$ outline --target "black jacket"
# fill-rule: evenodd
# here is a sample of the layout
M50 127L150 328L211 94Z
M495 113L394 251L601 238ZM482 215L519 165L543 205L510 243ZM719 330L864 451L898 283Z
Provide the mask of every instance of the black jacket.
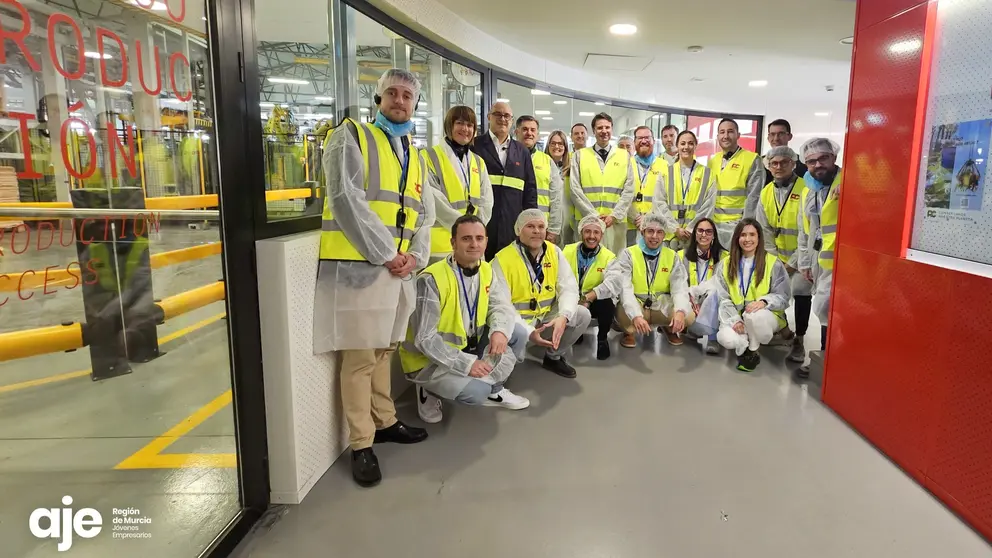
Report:
M494 204L491 219L487 226L488 242L486 253L486 260L492 260L497 252L512 242L516 237L513 228L517 218L524 209L537 208L537 189L534 169L530 152L523 144L511 138L509 144L505 168L500 162L499 154L489 132L476 137L471 150L477 154L485 161L490 176L506 176L524 180L524 191L499 185L493 185Z

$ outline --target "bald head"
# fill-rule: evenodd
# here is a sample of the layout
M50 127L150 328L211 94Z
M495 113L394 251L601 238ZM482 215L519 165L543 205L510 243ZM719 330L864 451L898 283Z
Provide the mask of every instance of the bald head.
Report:
M497 102L492 106L488 117L490 129L495 136L501 141L504 141L509 134L511 124L513 120L513 112L508 103L504 102Z

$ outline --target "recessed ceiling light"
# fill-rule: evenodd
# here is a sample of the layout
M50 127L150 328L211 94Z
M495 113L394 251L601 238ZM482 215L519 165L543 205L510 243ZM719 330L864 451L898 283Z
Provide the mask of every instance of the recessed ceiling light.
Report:
M532 95L539 96L546 96L552 94L549 92L545 91L536 89L532 89L531 91Z
M840 45L841 44L848 45L853 45L854 41L854 36L849 36L851 37L846 37L839 40Z
M369 111L369 109L365 107L362 107L358 110L363 113L368 113Z
M550 115L551 113L550 111L546 110L535 110L535 115Z
M101 58L100 53L95 51L86 51L84 54L85 57L90 58L97 59ZM109 54L104 53L102 56L103 59L110 59L113 57Z
M557 100L553 102L556 105L565 105L569 102L565 100Z
M702 52L704 48L703 46L697 45L692 45L687 47L687 52L691 53L695 53Z
M544 116L543 118L542 116L542 120L544 120L548 121L553 120L553 117L548 116Z
M299 79L292 78L274 77L268 77L267 80L272 83L285 84L303 85L307 85L310 83L308 81Z
M597 106L605 106L606 103L604 102L595 102L594 104Z
M632 35L636 33L637 29L636 25L630 24L615 24L610 26L609 30L612 34L625 36L628 35Z
M590 112L578 112L579 116L594 116L595 114L596 113Z
M334 97L322 96L316 96L315 95L314 100L319 101L333 102L334 101Z
M891 44L888 50L892 53L901 54L914 52L920 49L922 45L922 41L918 39L912 39L898 42Z
M830 115L830 113L828 112L815 112L814 115L818 117L826 117Z
M510 100L506 98L499 98L498 97L497 102L508 103L510 102Z
M764 87L768 85L768 81L766 80L752 80L754 81L749 81L748 85L751 87Z

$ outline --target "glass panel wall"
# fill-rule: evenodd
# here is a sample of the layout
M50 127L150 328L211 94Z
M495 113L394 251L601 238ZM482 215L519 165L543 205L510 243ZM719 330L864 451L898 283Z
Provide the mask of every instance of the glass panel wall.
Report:
M697 159L701 162L705 162L720 150L717 140L717 131L719 124L723 117L719 116L696 116L690 114L687 119L687 128L696 134L699 143L696 152ZM761 136L760 124L758 120L742 118L734 119L738 124L740 134L739 145L746 149L757 152Z
M0 133L4 145L0 159L0 487L5 556L46 556L69 551L85 556L198 556L241 510L225 307L226 294L217 208L219 189L213 85L204 2L55 2L24 0L0 3L0 14L7 37L2 75ZM60 519L72 510L74 529Z

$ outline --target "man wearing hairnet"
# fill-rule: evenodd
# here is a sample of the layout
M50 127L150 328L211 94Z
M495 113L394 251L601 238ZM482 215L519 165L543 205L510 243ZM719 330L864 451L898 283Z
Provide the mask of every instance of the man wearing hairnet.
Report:
M609 265L616 257L614 253L600 245L606 228L603 223L596 215L590 215L583 218L578 225L581 241L567 246L562 250L569 263L572 273L576 276L580 291L580 305L588 308L592 318L597 320L598 327L597 360L604 360L610 357L610 349L607 339L607 335L613 322L616 309L613 298L620 291L605 282L606 272Z
M795 303L795 334L788 360L802 364L806 358L804 339L808 326L812 301L812 284L799 271L799 232L805 228L804 207L808 194L804 179L795 174L797 154L787 146L779 146L771 149L765 157L773 179L761 192L756 218L761 227L767 253L777 256L784 266L789 275Z
M626 151L631 155L635 155L635 147L634 138L629 135L621 135L618 140L618 148L622 149Z
M327 183L320 241L320 259L314 310L314 354L339 351L341 394L349 428L353 477L360 486L373 486L382 479L378 461L372 449L373 442L418 443L427 437L426 431L398 422L390 395L390 358L404 334L416 301L413 271L425 266L429 258L430 232L435 217L430 188L426 188L426 164L409 139L414 127L410 119L421 91L418 79L407 70L390 69L380 77L375 100L379 108L373 125L348 119L327 137L322 161Z
M837 222L842 180L842 170L836 163L839 146L828 138L812 138L801 147L800 156L809 169L804 178L807 187L810 191L805 204L805 218L808 222L808 233L800 226L799 251L799 267L801 275L815 283L813 309L821 324L821 350L825 350L827 339L827 325L836 242ZM800 376L809 376L809 366L803 366L800 370Z
M477 215L465 215L458 218L450 229L452 252L446 258L427 267L417 280L417 307L411 317L408 335L399 350L402 367L408 379L417 384L418 414L428 424L438 423L442 418L441 398L469 405L493 406L516 410L529 407L529 401L503 387L517 361L515 356L506 350L517 319L506 286L495 278L490 264L483 260L487 239L485 225Z
M493 262L494 274L508 286L512 302L518 314L517 321L511 344L518 361L523 361L526 342L546 348L543 367L563 377L576 378L575 369L565 361L564 354L580 337L588 327L591 320L589 309L579 305L579 286L561 249L546 240L547 221L542 211L528 208L519 214L514 226L518 239L498 252Z
M695 317L689 296L688 272L674 250L664 246L665 228L662 218L658 214L652 213L643 218L638 244L625 249L608 269L606 280L620 290L620 303L616 313L618 321L625 334L621 343L622 347L631 348L636 346L635 334L646 335L652 333L652 326L660 326L670 344L678 346L683 344L680 333L693 324Z

